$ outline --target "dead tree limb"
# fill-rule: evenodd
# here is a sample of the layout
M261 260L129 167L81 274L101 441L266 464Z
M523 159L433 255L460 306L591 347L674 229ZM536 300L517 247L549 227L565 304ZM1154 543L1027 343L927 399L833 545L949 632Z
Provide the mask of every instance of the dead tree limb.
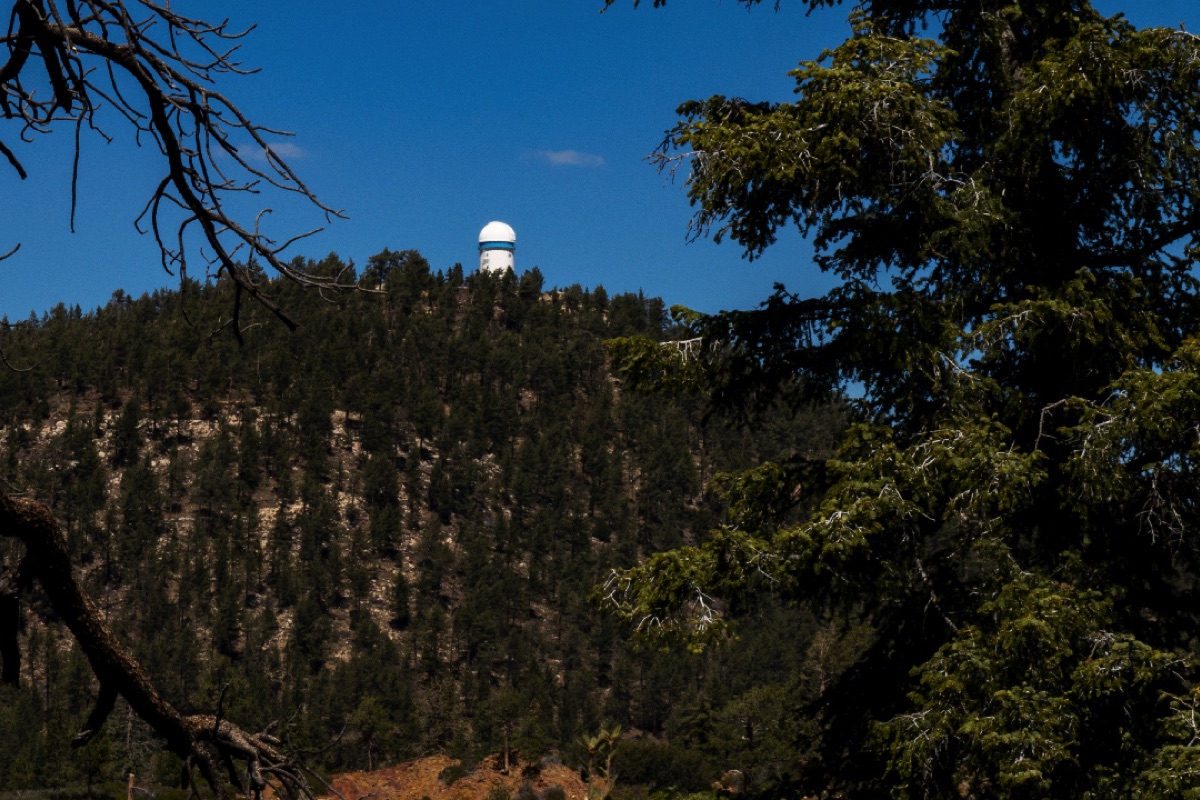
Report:
M296 326L266 293L257 268L261 263L291 281L319 288L353 288L331 277L312 275L283 259L282 250L315 230L276 241L254 224L241 223L226 206L238 194L257 194L266 187L298 195L330 218L342 214L321 202L270 141L290 134L254 122L214 85L224 75L248 72L235 57L245 32L231 31L227 20L215 24L189 17L151 0L75 0L62 7L54 0L13 0L7 32L0 39L0 87L0 114L17 128L22 141L65 125L101 132L109 119L133 129L138 138L151 140L164 160L165 172L136 220L139 230L153 234L162 254L161 264L168 273L187 275L190 237L197 232L212 274L225 276L291 328ZM22 179L28 174L16 151L0 139L0 152Z
M142 667L117 640L91 597L84 590L71 561L61 528L47 507L33 499L0 495L0 536L17 539L24 545L30 580L36 580L84 653L101 686L98 701L77 741L89 741L98 731L119 696L165 740L167 748L198 770L218 798L230 798L230 782L221 779L217 764L235 762L244 765L246 780L243 789L257 798L270 782L286 795L312 799L313 794L302 765L285 753L278 740L266 733L251 734L229 720L212 715L184 715L162 697ZM5 650L5 672L7 677L9 652ZM9 640L8 648L17 646Z

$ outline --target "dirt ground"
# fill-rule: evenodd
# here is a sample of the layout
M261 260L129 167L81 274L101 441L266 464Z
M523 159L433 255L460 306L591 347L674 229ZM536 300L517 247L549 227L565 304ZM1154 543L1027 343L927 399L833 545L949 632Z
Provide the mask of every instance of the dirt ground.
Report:
M514 762L505 774L499 769L498 757L492 757L482 762L469 774L448 786L438 777L441 772L457 761L445 756L435 756L405 763L393 768L367 772L358 772L336 775L332 781L334 789L346 800L482 800L495 789L503 787L511 798L516 798L522 787L540 797L551 787L561 787L567 800L586 800L587 788L577 772L560 764L531 765Z

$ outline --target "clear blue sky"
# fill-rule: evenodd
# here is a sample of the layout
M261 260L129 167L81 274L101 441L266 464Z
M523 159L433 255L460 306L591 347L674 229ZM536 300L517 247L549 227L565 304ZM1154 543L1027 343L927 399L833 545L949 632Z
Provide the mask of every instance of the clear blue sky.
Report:
M181 10L258 26L242 48L245 63L263 70L256 76L231 78L221 87L256 120L297 133L288 143L294 166L324 200L349 216L289 252L318 259L331 251L360 265L383 248L420 250L437 269L477 264L476 237L483 224L498 218L516 228L518 271L539 265L549 285L604 285L610 292L641 291L706 311L755 306L778 281L806 295L822 291L828 284L811 265L807 245L793 233L757 261L747 263L734 243L686 242L690 211L680 181L673 184L645 160L674 121L678 103L719 93L757 99L787 100L793 87L787 70L845 38L847 7L806 15L797 0L784 0L778 13L768 3L749 11L733 0L675 0L662 10L622 0L602 14L602 0L442 0L438 2L235 2L231 0L188 0L174 3ZM0 265L0 314L19 319L61 301L93 309L119 288L135 294L174 282L161 270L153 241L134 232L132 222L162 172L155 152L133 149L129 133L113 124L114 144L84 136L77 233L68 232L70 135L66 129L19 150L32 176L22 183L7 168L1 172L0 252L20 240L21 253ZM1105 12L1124 9L1137 25L1180 25L1200 32L1200 5L1193 0L1111 1L1098 3ZM320 222L294 198L266 197L275 210L274 230L285 236Z

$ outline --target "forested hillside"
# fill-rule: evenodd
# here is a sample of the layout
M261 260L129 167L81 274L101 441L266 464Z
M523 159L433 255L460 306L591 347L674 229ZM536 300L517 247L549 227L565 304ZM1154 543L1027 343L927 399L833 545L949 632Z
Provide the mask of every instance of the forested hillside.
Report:
M434 752L472 759L510 745L526 756L578 761L578 737L616 723L633 736L622 745L623 782L700 788L731 767L755 777L785 773L803 751L806 721L790 711L815 694L854 644L840 629L763 597L754 605L729 610L743 619L738 643L701 657L673 651L636 651L613 619L596 613L587 596L614 568L630 568L651 552L699 541L722 520L722 503L704 489L713 475L793 452L827 453L839 427L834 411L774 415L751 433L704 417L688 399L627 394L610 375L604 341L616 336L672 337L661 300L580 288L548 289L536 269L517 277L435 272L416 251L382 252L358 274L336 257L290 264L303 274L354 279L367 291L326 296L274 280L271 292L301 326L294 334L258 306L240 309L240 337L229 330L233 287L192 282L136 299L119 292L100 310L63 307L6 326L0 386L4 481L54 508L90 591L168 698L186 710L228 714L254 726L278 722L283 736L326 770L371 768ZM132 769L167 786L178 782L180 766L121 705L98 739L78 751L69 749L95 695L94 677L76 646L36 595L23 614L24 671L19 688L0 688L0 790L104 783Z

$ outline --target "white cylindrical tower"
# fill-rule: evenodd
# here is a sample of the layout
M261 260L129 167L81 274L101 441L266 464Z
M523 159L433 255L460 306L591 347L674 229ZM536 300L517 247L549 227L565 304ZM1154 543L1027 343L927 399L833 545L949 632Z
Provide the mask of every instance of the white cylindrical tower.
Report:
M503 222L491 221L479 233L479 247L480 257L479 268L481 272L501 273L505 270L515 270L515 248L516 236L513 228Z

